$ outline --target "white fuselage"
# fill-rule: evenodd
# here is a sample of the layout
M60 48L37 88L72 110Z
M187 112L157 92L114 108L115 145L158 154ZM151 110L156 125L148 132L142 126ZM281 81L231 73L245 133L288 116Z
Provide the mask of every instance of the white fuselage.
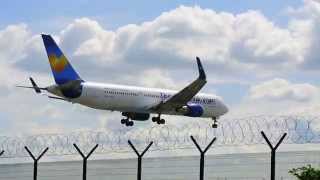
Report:
M72 102L81 104L92 108L106 110L125 112L152 113L158 113L149 109L154 106L155 106L171 97L173 95L177 93L177 91L162 89L140 87L120 85L110 84L105 84L88 82L84 82L82 88L82 92L81 97L69 100ZM192 104L196 104L200 105L203 109L203 113L201 117L218 117L226 113L228 110L220 98L214 95L205 94L199 93L188 103ZM161 112L161 114L179 115L183 115L183 113L172 110L173 111ZM48 91L61 97L61 93L54 90Z

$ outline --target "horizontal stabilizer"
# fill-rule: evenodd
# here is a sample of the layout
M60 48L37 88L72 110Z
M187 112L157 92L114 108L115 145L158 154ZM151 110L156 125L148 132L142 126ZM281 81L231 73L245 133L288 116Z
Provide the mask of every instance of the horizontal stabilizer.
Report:
M71 101L67 99L54 96L48 96L48 98L54 99L61 100L69 102Z
M29 78L34 89L36 93L41 93L41 90L35 82L31 76L30 78Z
M47 90L47 88L43 88L38 86L35 82L31 76L30 78L29 78L32 85L33 86L24 86L18 85L15 87L23 88L34 89L37 94L41 93L41 90Z

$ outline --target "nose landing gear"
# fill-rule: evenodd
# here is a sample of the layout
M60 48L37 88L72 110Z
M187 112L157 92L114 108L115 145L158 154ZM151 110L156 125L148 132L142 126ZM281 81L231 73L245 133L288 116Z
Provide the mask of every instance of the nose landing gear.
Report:
M216 117L212 117L213 122L212 127L213 128L217 128L218 126L217 122L217 118Z
M152 117L152 121L155 122L160 125L161 124L165 124L165 119L161 119L161 114L160 114L156 117Z

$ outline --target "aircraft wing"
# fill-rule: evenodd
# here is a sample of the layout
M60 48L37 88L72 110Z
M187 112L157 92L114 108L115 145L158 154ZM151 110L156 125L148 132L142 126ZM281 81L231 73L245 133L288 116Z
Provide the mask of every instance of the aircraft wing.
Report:
M172 96L167 100L151 108L152 111L159 112L159 113L163 111L173 110L177 108L181 107L187 104L202 88L206 83L206 75L204 71L203 67L199 58L198 57L196 58L199 72L199 77L194 81L186 87L174 95Z

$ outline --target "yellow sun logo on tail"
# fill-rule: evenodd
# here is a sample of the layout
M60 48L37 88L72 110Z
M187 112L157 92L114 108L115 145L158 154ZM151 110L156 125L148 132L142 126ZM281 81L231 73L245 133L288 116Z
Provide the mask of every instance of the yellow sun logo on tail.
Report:
M57 57L55 56L57 55L52 54L50 55L49 56L49 61L52 68L55 72L62 72L65 68L67 66L68 62L65 56L63 55L62 54L59 58Z

